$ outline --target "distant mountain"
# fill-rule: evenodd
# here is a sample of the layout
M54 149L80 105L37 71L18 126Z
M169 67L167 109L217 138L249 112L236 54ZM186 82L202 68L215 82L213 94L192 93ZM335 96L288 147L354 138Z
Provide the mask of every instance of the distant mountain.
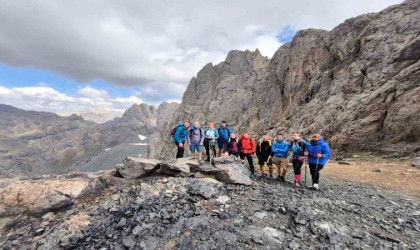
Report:
M163 104L157 108L143 104L139 105L135 104L127 110L123 117L103 124L98 124L84 119L78 115L72 115L68 117L63 117L56 114L46 112L26 111L7 105L0 104L0 177L25 176L65 173L72 170L96 170L112 168L115 163L119 163L127 156L137 156L143 153L145 146L138 143L147 143L150 136L159 131L158 112L164 113L172 117L174 110L180 104ZM141 141L139 135L147 137Z

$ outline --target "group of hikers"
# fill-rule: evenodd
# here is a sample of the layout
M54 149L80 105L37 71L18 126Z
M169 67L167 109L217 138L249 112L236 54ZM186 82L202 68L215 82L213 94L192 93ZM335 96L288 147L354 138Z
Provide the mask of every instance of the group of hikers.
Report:
M274 179L273 173L274 169L273 164L277 167L278 173L277 180L284 182L289 163L291 161L294 172L294 185L297 187L302 187L302 179L301 168L307 160L312 178L312 187L318 190L320 172L325 165L331 153L328 145L319 134L313 134L309 142L302 139L298 131L292 131L290 140L286 140L284 133L278 132L274 141L271 140L269 135L263 135L261 139L257 142L251 138L248 131L242 132L239 136L234 132L226 121L222 121L218 129L213 121L208 124L208 128L203 129L199 122L195 122L191 125L189 121L185 121L171 131L177 150L176 158L182 158L184 155L184 148L188 145L193 157L198 159L201 164L202 158L203 146L206 151L206 161L210 161L210 156L216 157L233 155L247 161L251 172L250 179L256 179L255 170L253 160L253 155L256 154L263 177L267 177ZM264 168L266 164L269 170L267 174ZM218 151L216 155L216 144Z

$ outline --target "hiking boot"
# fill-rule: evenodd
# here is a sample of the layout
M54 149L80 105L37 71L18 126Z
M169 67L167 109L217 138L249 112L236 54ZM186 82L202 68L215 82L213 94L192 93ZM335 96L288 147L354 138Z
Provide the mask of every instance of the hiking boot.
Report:
M251 173L250 176L251 179L256 179L256 175Z
M266 177L267 179L268 175L267 173L264 173L260 176L262 177Z
M206 158L205 161L209 162L210 160L210 158Z
M270 174L269 178L271 179L275 179L272 174L271 176Z
M285 177L283 176L279 176L279 178L277 178L281 181L279 182L285 182Z
M316 182L314 185L313 183L313 187L315 190L319 190L319 186Z
M303 185L299 182L295 182L295 187L297 188L301 188L302 186Z

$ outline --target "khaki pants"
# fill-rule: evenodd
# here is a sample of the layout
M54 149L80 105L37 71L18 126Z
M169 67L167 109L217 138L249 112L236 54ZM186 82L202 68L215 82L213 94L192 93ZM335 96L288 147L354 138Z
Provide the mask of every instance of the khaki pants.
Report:
M272 160L275 165L277 166L278 170L278 175L282 177L284 177L286 175L287 169L289 165L288 163L288 159L286 158L278 157L274 156Z

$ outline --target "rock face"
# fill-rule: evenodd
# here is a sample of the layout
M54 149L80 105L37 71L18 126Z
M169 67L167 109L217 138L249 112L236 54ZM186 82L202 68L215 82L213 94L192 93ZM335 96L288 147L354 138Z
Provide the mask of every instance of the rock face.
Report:
M157 142L152 142L148 151L148 157L161 158L173 157L175 149L167 132L179 121L188 120L198 120L202 122L228 120L237 132L248 128L254 137L266 132L273 135L278 130L288 133L292 130L300 130L305 135L316 132L321 133L329 143L336 155L367 150L386 154L410 154L420 150L420 103L417 99L420 95L420 88L418 84L420 77L420 39L418 35L420 20L420 1L409 0L399 5L392 6L378 13L363 15L347 20L329 32L322 30L304 30L297 33L292 41L280 47L271 60L262 56L259 51L230 51L225 61L216 65L208 64L191 80L183 97L183 102L175 114L171 124L165 128Z
M150 159L140 158L127 157L123 162L123 164L119 164L116 166L116 170L126 179L136 179L147 175L154 172L159 168L162 163L161 161L157 160Z

